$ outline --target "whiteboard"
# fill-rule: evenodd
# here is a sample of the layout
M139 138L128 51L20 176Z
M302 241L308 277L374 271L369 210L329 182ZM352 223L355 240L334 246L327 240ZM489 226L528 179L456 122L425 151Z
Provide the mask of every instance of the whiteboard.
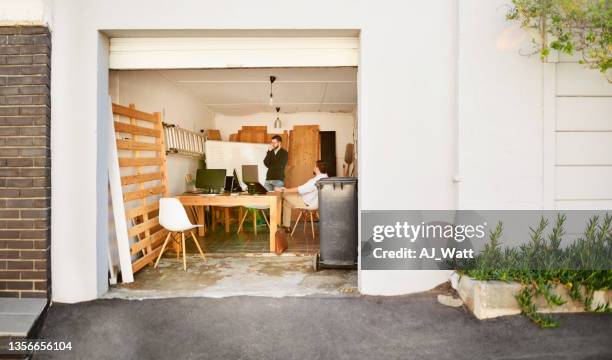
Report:
M205 143L206 164L208 169L226 169L226 175L230 177L235 169L241 182L243 183L242 170L242 165L258 165L258 173L259 181L262 185L265 181L267 170L263 162L268 150L268 144L235 142L215 141L207 140Z

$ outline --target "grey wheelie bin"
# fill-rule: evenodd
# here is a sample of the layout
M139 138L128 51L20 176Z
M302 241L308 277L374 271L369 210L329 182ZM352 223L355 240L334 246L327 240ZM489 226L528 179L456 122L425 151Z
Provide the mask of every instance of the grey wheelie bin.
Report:
M357 266L358 246L358 224L357 177L332 177L322 179L317 182L320 220L319 224L320 252L313 260L313 266L315 271L321 268L353 268Z

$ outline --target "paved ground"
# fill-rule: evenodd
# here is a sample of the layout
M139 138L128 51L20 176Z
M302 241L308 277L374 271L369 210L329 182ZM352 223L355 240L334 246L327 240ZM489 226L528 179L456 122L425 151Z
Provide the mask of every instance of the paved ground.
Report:
M272 255L244 256L211 254L204 260L197 255L187 255L187 271L183 271L183 263L174 257L165 257L161 259L158 268L147 267L138 272L133 283L114 286L104 297L109 298L142 299L177 297L224 297L241 295L274 297L315 295L320 296L336 296L357 294L357 270L326 269L318 272L312 270L312 256L280 256Z
M437 303L435 291L411 296L385 298L363 297L322 297L267 298L263 297L189 298L146 300L101 300L73 305L56 304L52 306L40 337L72 341L73 349L71 353L58 353L49 358L98 359L391 359L572 359L612 359L612 314L589 314L561 315L562 327L558 329L541 330L519 315L480 322L460 308L450 308Z

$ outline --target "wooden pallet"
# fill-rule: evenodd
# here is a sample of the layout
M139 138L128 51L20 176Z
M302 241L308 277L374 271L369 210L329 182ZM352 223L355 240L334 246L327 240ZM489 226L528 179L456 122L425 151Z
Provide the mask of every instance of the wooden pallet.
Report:
M123 199L128 226L128 237L137 240L130 245L130 253L132 257L139 255L132 263L132 271L136 272L149 264L153 264L161 249L162 244L168 232L159 223L159 198L168 195L167 172L167 166L161 114L156 112L152 114L137 110L133 103L127 107L112 103L112 110L115 119L114 123L120 170L122 175L121 180Z

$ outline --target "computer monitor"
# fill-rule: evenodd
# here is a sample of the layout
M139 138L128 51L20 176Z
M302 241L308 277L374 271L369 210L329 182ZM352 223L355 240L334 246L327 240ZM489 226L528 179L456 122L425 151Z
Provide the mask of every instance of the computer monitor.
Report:
M219 193L224 188L226 175L226 169L198 169L196 176L196 188L201 189L210 193Z
M233 171L233 176L226 176L225 185L225 190L229 192L238 192L242 191L242 189L235 168Z
M242 175L244 183L248 184L249 183L255 183L259 182L258 171L258 166L256 165L242 165Z

